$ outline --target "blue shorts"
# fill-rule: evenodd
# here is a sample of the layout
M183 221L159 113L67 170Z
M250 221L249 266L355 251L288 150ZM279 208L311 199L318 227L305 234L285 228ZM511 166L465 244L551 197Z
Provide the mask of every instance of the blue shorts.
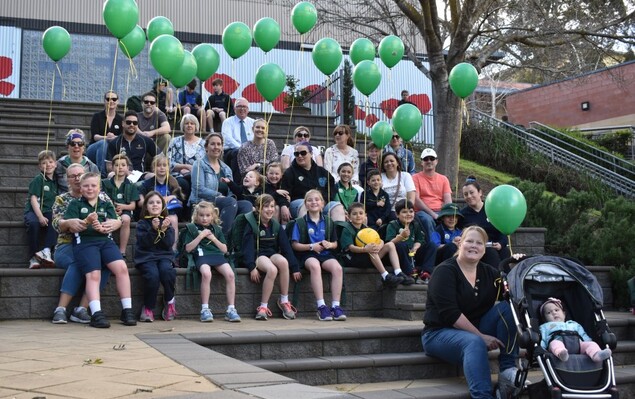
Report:
M73 244L73 253L75 261L79 270L84 274L103 269L112 262L123 259L118 247L111 239L106 240L90 241L78 244Z
M213 268L216 267L223 265L221 264L229 263L225 256L218 254L214 255L206 255L195 258L195 263L198 270L202 265L206 264Z
M310 258L314 258L318 260L321 266L325 261L332 259L336 259L332 253L324 254L319 254L312 252L304 251L306 252L296 252L296 257L299 263L301 268L304 268L306 260Z

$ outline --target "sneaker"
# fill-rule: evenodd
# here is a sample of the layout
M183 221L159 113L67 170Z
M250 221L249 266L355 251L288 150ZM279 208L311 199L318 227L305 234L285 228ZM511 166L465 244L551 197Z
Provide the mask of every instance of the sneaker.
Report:
M317 313L318 319L321 321L332 321L333 319L333 315L332 317L331 311L327 306L323 305L319 307L318 306Z
M174 320L177 314L175 307L175 303L166 303L162 312L162 318L166 321L170 321Z
M52 321L53 324L67 324L67 319L66 310L62 308L58 308L54 311L54 315Z
M153 322L154 320L154 315L152 310L144 306L141 311L139 319L139 321L144 322Z
M41 267L40 261L39 261L35 256L31 258L29 262L29 269L40 269Z
M226 311L225 316L225 320L229 322L241 322L241 319L235 308L231 308L233 309Z
M263 307L261 306L257 308L257 313L255 317L256 320L265 321L269 319L267 318L272 316L272 313L268 307Z
M201 310L200 315L200 321L203 322L213 322L214 319L211 310L209 308Z
M422 272L419 277L421 280L423 284L428 284L428 283L430 279L430 274L427 272Z
M498 387L496 393L498 397L505 399L512 397L520 392L520 388L515 386L515 382L518 371L517 367L512 367L499 372L498 383Z
M337 306L331 308L332 319L338 321L345 321L347 317L344 311L341 307Z
M35 253L34 257L40 261L41 267L55 267L55 264L50 253L51 252L44 252L43 250L36 253Z
M137 321L131 308L126 308L122 310L120 318L120 319L124 325L129 326L135 326L137 325Z
M290 302L283 302L285 303L280 302L280 299L278 299L277 304L279 308L282 312L283 317L288 320L291 320L296 318L297 311Z
M83 324L89 324L91 320L91 318L86 308L81 307L76 307L71 314L70 319L73 322Z
M390 273L382 280L384 284L385 285L389 287L397 287L401 282L402 281L400 277L395 275L391 273Z
M415 282L415 280L411 277L407 275L402 272L401 272L396 276L402 279L401 284L406 286L413 285Z
M91 318L90 325L91 327L100 328L109 328L110 324L103 311L98 311L94 313L93 313Z

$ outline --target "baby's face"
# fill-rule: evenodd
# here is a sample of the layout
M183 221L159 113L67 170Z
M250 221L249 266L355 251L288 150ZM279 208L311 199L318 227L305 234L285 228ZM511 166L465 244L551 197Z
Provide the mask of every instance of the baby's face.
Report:
M544 306L544 316L546 321L557 321L561 322L565 321L565 315L563 310L554 303L549 303Z

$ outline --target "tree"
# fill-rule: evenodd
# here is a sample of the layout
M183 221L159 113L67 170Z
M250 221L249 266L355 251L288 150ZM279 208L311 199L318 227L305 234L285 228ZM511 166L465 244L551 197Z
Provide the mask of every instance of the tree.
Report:
M631 53L635 39L633 22L635 5L632 0L427 0L312 0L318 11L318 24L330 27L330 31L338 31L369 38L377 43L386 35L393 34L400 36L406 47L406 56L431 80L435 120L435 141L440 160L439 171L456 183L458 174L461 110L460 101L451 91L448 84L448 75L454 66L463 61L471 62L478 70L492 64L538 72L534 75L547 79L592 70L621 54ZM502 52L506 55L497 61L493 56ZM428 64L422 62L421 52L425 54Z

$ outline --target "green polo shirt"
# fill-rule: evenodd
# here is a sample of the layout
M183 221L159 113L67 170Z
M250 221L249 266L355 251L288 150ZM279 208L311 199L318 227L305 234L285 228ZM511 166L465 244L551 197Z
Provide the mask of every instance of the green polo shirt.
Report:
M415 242L423 244L425 240L425 236L418 223L414 222L409 225L410 233L409 238L400 242L407 243L409 248L413 247ZM393 220L388 224L386 232L386 242L390 241L396 237L404 229L404 225L398 220Z
M109 219L119 219L112 203L107 202L98 199L94 207L83 197L70 202L64 215L64 220L78 218L83 220L87 218L90 213L95 212L97 213L99 222L103 222ZM75 233L75 238L77 243L92 241L106 240L111 239L109 234L103 234L93 229L92 225L88 225L86 230L79 233Z
M30 200L31 196L36 196L42 213L47 213L51 212L55 199L58 194L58 189L57 182L52 179L46 178L44 174L40 173L29 183L28 196L25 206L25 213L33 211Z
M127 178L123 180L119 187L116 186L114 177L110 178L112 179L102 180L102 189L115 203L124 204L129 204L136 201L140 199L139 192L137 186L128 180Z

